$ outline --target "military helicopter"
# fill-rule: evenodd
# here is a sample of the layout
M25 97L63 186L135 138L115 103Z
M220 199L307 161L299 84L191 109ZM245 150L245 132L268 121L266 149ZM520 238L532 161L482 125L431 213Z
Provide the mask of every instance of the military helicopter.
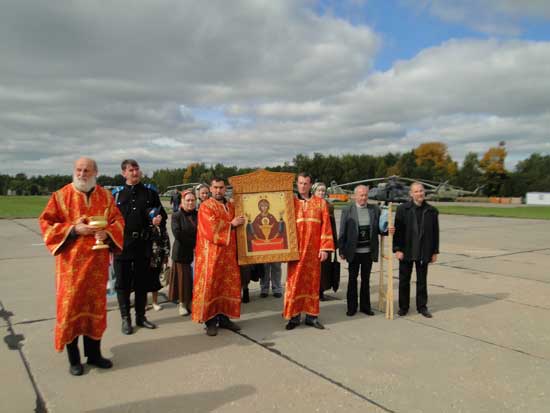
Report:
M426 189L428 193L427 198L431 200L438 201L454 201L457 197L472 196L476 196L480 195L480 191L484 188L484 185L476 187L474 191L466 190L457 186L451 185L447 181L439 183L433 181L425 180L421 180Z
M399 203L407 202L410 198L409 194L410 186L405 182L415 182L416 180L408 178L405 178L393 175L388 177L367 179L343 184L340 186L356 186L360 184L378 183L369 189L369 199L381 202L388 203L390 202Z
M334 180L329 189L329 197L336 197L335 194L344 194L337 197L347 196L349 198L354 192L343 187L353 187L362 184L366 184L378 182L377 186L372 186L369 190L369 199L387 203L391 202L398 203L407 202L410 198L409 194L410 190L410 183L419 182L424 185L427 199L434 200L454 200L458 197L469 195L476 196L483 187L479 187L472 191L468 191L458 187L448 184L448 181L438 183L433 181L403 177L393 175L388 177L367 179L338 185Z

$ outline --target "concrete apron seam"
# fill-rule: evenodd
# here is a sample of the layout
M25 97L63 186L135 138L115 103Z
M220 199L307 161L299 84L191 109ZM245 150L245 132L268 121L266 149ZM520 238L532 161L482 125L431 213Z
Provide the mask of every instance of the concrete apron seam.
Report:
M35 230L35 229L28 226L20 222L18 222L17 218L16 218L7 219L15 224L24 228L37 235L42 239L42 235L40 231Z
M550 284L550 282L548 281L530 279L530 278L519 276L515 276L504 274L488 271L475 269L453 265L442 263L433 265L438 265L449 268L458 269L466 271L484 274L488 274L502 277L516 279L520 279L540 283L546 284Z
M0 300L0 318L4 319L7 325L8 335L4 337L4 341L10 350L15 350L18 352L32 386L34 392L36 396L36 402L35 413L47 413L47 409L42 394L41 394L30 367L30 365L22 349L21 343L24 339L24 336L15 332L9 318L14 314L6 310L2 302Z
M549 362L550 360L544 357L519 349L502 345L491 341L475 337L460 333L437 326L431 325L427 323L421 321L404 318L401 318L405 321L422 325L423 326L441 331L450 334L465 338L482 343L487 344L506 350L518 353L526 356L545 361Z
M352 394L369 403L389 413L396 413L396 412L373 400L351 388L342 383L335 380L294 359L278 350L272 348L241 332L235 332L235 333L279 357L293 364L342 389L347 392Z

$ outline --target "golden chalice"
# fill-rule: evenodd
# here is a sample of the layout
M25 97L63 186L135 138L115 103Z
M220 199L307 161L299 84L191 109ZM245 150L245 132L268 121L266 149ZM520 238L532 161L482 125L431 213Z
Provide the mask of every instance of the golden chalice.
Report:
M93 227L99 230L101 230L107 227L108 223L107 218L104 216L93 216L89 218L88 225ZM96 239L95 245L92 248L92 250L97 250L109 248L109 245L105 244L100 240Z

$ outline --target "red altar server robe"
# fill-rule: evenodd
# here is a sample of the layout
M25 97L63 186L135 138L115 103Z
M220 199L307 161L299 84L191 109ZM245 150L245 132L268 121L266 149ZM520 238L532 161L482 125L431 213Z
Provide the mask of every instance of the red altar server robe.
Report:
M300 255L300 260L288 262L288 270L285 294L283 317L289 319L303 312L315 316L319 315L319 296L321 263L318 255L320 250L329 251L334 251L334 245L330 220L326 201L317 197L312 197L308 200L294 198L298 242Z
M124 220L115 204L111 192L97 185L91 193L89 199L85 193L76 190L71 183L53 194L39 218L39 223L46 246L56 258L56 296L57 308L55 332L55 349L59 352L78 335L85 335L97 340L101 339L106 327L106 287L108 278L109 258L109 249L91 250L96 241L94 236L84 236L68 237L80 217L104 216L107 208L108 225L105 230L109 234L114 252L120 252L123 244Z
M211 198L201 203L198 213L198 224L196 244L196 257L192 309L192 319L197 322L205 322L218 314L224 314L231 318L240 318L240 291L241 287L240 280L240 271L237 263L236 240L236 235L230 224L235 215L234 205L230 202L222 203Z

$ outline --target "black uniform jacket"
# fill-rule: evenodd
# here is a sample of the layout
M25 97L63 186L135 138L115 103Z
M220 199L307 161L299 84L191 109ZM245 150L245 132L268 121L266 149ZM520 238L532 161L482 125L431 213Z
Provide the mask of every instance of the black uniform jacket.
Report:
M414 202L410 201L409 202L399 205L396 212L395 223L395 232L393 240L393 252L400 251L404 253L404 261L412 261L412 238L414 235L414 221L416 219ZM438 212L436 208L425 202L423 208L419 229L420 247L420 261L430 263L433 254L439 254L439 235Z
M161 203L158 193L150 187L141 183L134 185L125 185L121 188L117 188L114 193L117 206L125 219L124 238L124 244L122 253L115 258L121 260L133 260L144 256L149 258L151 251L151 230L150 232L151 220L149 214L153 208L157 208L159 213L162 217L162 221L161 225L166 225L167 215Z

